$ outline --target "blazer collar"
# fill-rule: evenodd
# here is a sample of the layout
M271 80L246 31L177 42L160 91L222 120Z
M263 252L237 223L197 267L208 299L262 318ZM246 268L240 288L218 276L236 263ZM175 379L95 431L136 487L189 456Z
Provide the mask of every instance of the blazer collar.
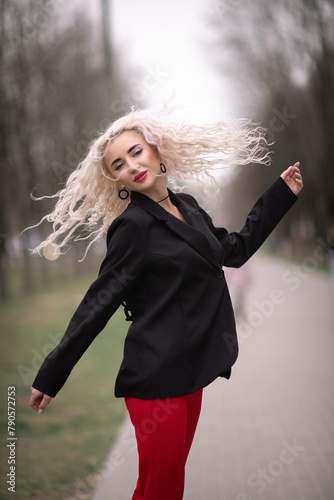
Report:
M168 190L171 201L175 204L183 216L187 223L185 223L165 210L157 203L142 193L134 192L131 193L131 203L140 206L157 219L165 223L168 228L188 243L212 265L216 268L222 269L222 247L205 222L202 216L198 210L169 190Z
M159 220L166 222L168 219L168 212L162 208L159 204L147 196L134 190L131 194L131 204L140 206Z

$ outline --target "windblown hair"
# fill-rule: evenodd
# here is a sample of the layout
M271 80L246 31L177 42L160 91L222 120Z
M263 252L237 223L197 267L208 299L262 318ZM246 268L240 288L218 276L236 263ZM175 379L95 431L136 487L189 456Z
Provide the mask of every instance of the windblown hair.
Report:
M212 177L212 171L236 165L244 165L252 163L270 164L270 159L264 129L246 119L235 120L230 123L220 122L209 125L193 125L182 122L177 124L168 120L170 111L166 110L134 110L115 121L93 141L87 155L69 176L64 189L52 196L58 199L53 211L42 219L39 224L46 220L53 223L53 231L46 240L42 242L32 251L37 253L50 244L63 248L72 240L88 239L89 243L86 250L86 254L91 244L102 236L115 218L123 212L130 200L122 200L117 196L122 184L112 177L104 161L104 155L110 143L124 131L134 131L141 135L147 143L153 147L167 170L166 176L167 186L176 191L180 190L177 186L176 179L193 179L202 180L204 176Z

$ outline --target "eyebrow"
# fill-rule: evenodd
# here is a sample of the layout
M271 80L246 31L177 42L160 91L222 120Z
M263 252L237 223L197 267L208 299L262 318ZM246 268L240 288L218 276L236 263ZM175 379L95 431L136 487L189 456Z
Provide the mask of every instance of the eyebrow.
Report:
M133 149L140 145L141 144L136 144L132 146L127 152L127 154L130 154ZM122 159L120 158L118 158L114 160L111 164L112 167L115 163L116 163Z

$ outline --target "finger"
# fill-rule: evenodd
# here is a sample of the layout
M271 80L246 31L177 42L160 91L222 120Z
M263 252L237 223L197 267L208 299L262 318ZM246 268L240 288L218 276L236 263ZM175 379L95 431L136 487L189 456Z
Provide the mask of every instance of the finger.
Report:
M36 411L41 414L44 413L46 407L50 402L52 398L52 397L49 396L36 389L32 388L32 392L29 404Z
M297 169L299 168L299 162L297 162L292 166L288 167L285 171L282 172L281 176L283 180L287 180L289 177L291 178L296 170Z
M39 405L42 400L43 397L43 393L33 388L32 387L32 392L29 404L35 411L38 411Z
M45 393L41 402L39 405L38 412L39 414L43 414L46 408L51 401L52 399L53 398L47 395Z
M292 177L298 175L300 175L300 172L299 163L297 163L290 167L289 167L288 171L288 175Z
M302 177L300 173L300 170L294 167L290 167L290 169L288 173L287 172L286 180L288 177L292 181L300 182L302 179Z
M302 179L302 174L301 176L300 170L299 168L295 168L293 175L293 178L297 180L297 179L300 180Z
M286 180L289 175L289 169L292 167L289 167L289 168L281 173L280 177L284 180Z
M297 178L301 178L301 174L299 170L300 169L295 169L293 170L292 170L290 175L292 176L290 177Z

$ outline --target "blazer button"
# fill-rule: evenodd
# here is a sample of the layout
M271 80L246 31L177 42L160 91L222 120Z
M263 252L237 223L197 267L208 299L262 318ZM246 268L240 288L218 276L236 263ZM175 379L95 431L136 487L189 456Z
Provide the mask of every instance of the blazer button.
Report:
M217 278L222 279L224 276L224 272L222 270L218 270L216 274Z

